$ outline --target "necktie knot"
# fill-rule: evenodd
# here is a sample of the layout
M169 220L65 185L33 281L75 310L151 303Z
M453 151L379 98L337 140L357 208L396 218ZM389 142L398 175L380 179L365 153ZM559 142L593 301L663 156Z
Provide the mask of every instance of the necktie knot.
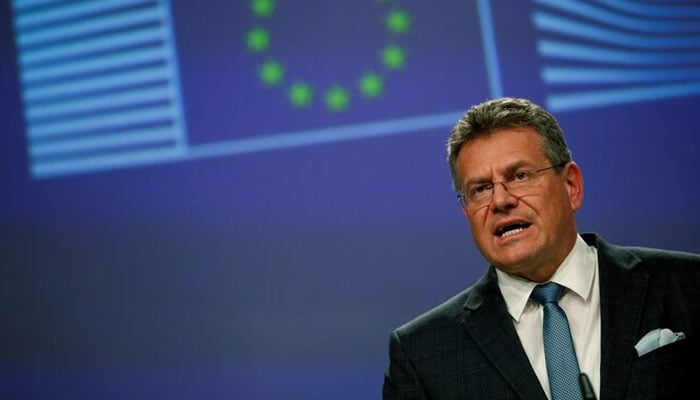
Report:
M531 297L542 305L553 302L556 303L562 295L563 287L555 282L550 282L546 284L537 285L532 292Z

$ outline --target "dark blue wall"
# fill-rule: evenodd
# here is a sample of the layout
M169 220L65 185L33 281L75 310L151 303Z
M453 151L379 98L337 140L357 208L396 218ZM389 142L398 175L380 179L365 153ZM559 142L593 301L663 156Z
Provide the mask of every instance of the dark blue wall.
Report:
M0 8L0 244L0 397L4 399L379 399L389 330L471 284L487 267L474 246L451 188L444 147L451 124L472 104L499 95L526 96L553 109L584 172L585 198L578 225L617 243L699 251L696 172L700 115L700 5L621 2L614 6L595 1L568 10L546 1L426 1L278 2L268 17L254 15L248 1L173 1L171 12L179 96L185 141L174 155L88 166L41 176L33 167L45 159L31 155L30 121L22 100L30 86L21 84L20 48L15 40L14 17L42 12L42 8ZM317 90L309 107L294 108L285 91L299 79ZM348 107L336 112L323 105L323 91L336 84L348 88L351 98ZM381 95L365 99L355 83L368 70L383 78ZM286 67L283 82L265 86L257 69L272 58ZM255 27L268 30L271 46L258 54L246 48L245 34ZM401 47L406 58L401 68L387 68L379 55L390 43ZM403 10L411 19L408 30L391 31L384 20L394 10Z

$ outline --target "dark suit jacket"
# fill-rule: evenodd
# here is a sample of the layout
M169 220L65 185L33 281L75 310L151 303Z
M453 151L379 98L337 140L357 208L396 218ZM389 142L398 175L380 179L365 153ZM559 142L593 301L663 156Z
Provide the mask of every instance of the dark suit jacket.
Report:
M601 314L601 399L685 399L684 391L697 388L700 382L694 385L695 367L700 360L700 255L635 247L622 247L609 244L593 233L581 235L598 249ZM393 331L390 336L390 362L385 374L382 399L429 399L433 400L498 399L547 399L522 347L499 289L494 268L490 269L471 287L442 304ZM649 331L656 328L667 328L685 333L686 338L638 357L634 345Z

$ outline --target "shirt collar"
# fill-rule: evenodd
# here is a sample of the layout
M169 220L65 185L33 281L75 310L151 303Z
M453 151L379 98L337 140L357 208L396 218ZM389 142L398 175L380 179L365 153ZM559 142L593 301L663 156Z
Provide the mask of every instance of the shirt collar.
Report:
M595 273L594 267L596 254L594 248L586 243L579 234L574 246L557 270L551 280L567 288L585 301L590 295ZM519 320L526 306L531 293L534 288L538 283L516 276L508 274L496 268L499 287L504 298L510 315L515 321Z

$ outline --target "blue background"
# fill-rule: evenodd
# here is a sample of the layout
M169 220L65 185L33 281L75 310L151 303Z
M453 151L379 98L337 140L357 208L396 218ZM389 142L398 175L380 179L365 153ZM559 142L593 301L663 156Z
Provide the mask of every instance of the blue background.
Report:
M397 5L412 16L410 31L396 39L408 50L405 68L386 74L384 93L377 99L353 98L347 111L331 113L319 102L304 110L291 107L280 88L263 86L256 74L263 57L245 49L244 34L255 22L246 1L172 2L188 141L191 147L232 143L238 139L346 127L357 132L355 139L179 160L39 179L31 175L10 4L2 3L0 23L0 399L224 399L379 399L390 330L470 285L487 268L472 240L451 188L444 147L450 127L468 106L499 94L527 97L547 106L557 93L642 88L669 83L659 74L656 81L555 85L542 80L541 70L548 65L582 66L578 60L550 58L536 50L544 37L563 41L583 39L538 29L533 18L536 12L563 13L541 1L479 2L490 7L498 66L488 69L488 45L476 2L452 1L339 2L317 1L279 2L272 18L265 22L276 41L270 51L285 64L290 78L295 74L318 86L351 82L368 68L382 69L376 53L389 39L381 21L388 10ZM697 178L699 91L670 90L659 96L639 95L618 102L600 94L598 103L554 111L585 177L584 207L579 213L579 229L597 232L613 242L700 252ZM591 1L600 10L635 20L698 21L698 4L656 6L651 2L624 10ZM444 122L425 129L395 129L389 134L363 136L363 125L427 115L444 116ZM700 29L687 32L657 33L665 38L688 37L695 40L683 53L698 58ZM659 65L587 63L590 68L616 67L630 72L656 70ZM699 71L699 61L658 67ZM672 81L680 87L697 87L698 77ZM662 58L676 49L653 49ZM619 51L647 52L618 45Z

